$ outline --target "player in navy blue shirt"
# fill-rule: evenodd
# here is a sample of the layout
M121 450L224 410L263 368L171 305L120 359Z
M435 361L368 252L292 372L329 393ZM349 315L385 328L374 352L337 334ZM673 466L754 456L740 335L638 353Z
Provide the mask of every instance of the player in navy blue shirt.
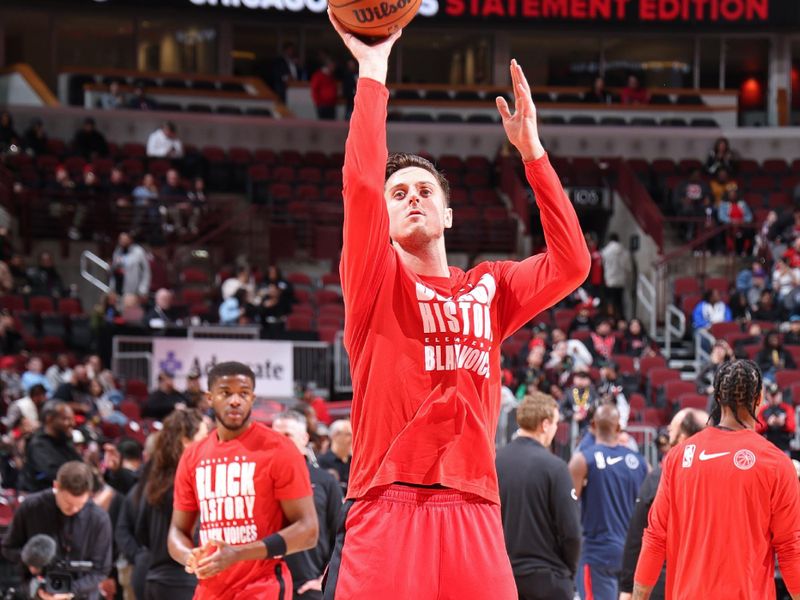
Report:
M592 421L596 437L596 443L576 452L570 462L569 469L573 479L575 489L581 500L581 519L583 532L582 547L576 582L581 600L618 600L618 582L627 530L640 486L650 469L642 456L617 442L621 431L619 413L616 407L610 404L603 404L597 408Z

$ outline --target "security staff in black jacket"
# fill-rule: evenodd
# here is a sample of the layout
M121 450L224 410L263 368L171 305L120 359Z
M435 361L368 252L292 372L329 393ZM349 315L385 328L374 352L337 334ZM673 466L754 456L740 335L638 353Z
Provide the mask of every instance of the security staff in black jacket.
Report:
M518 437L498 451L496 461L500 492L502 517L506 546L521 600L572 600L574 596L574 580L579 557L581 536L579 506L573 484L565 462L551 453L549 448L556 433L559 421L558 403L550 396L539 391L525 396L517 409Z
M647 525L649 512L656 495L662 472L660 465L651 471L641 485L627 533L623 556L623 565L620 577L620 600L627 600L631 598L633 589L633 578L641 549L643 532ZM677 412L668 426L670 447L674 447L704 428L709 419L709 415L703 411L691 408L685 408ZM663 600L665 596L665 569L650 594L650 600Z
M305 415L293 410L288 410L276 416L273 422L273 429L291 439L301 452L305 455L313 491L313 496L319 524L319 539L315 548L286 556L285 560L292 575L294 590L293 600L323 600L321 584L324 570L330 559L334 546L343 499L339 484L335 477L317 465L308 447L309 437Z

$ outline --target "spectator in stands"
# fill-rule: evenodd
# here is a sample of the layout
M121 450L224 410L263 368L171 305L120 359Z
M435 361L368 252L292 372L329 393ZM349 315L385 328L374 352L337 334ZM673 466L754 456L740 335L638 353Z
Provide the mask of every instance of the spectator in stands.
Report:
M358 77L358 65L354 59L348 58L342 71L341 83L342 91L342 96L345 101L345 120L349 120L354 107L354 101Z
M233 296L240 288L244 288L247 293L247 297L253 297L254 293L254 281L251 272L250 267L246 265L239 265L236 271L236 275L227 279L222 283L221 290L222 299L227 299Z
M0 355L11 355L16 354L22 350L24 346L24 342L22 337L16 329L16 325L13 317L5 311L0 314ZM0 371L3 369L0 366Z
M792 300L792 293L800 283L800 269L794 269L789 266L786 261L782 259L777 259L774 268L772 275L772 288L775 292L777 303L785 306L787 302Z
M708 328L715 323L724 322L728 322L732 320L730 308L722 301L720 293L716 288L705 292L701 301L697 304L692 313L693 327L695 330Z
M14 399L22 397L27 392L23 387L19 373L17 371L17 362L15 356L3 356L0 360L0 381L2 384L2 388L7 396Z
M26 370L23 374L21 380L22 387L25 393L29 393L31 388L35 385L43 385L48 392L48 396L53 391L47 379L43 373L43 363L41 358L34 356L29 359L26 366Z
M718 220L723 224L734 226L730 234L733 244L735 252L741 256L752 251L753 239L753 230L748 227L742 227L742 225L752 223L753 216L749 206L739 195L738 190L731 189L726 192L718 208Z
M754 252L754 256L772 256L771 249L770 231L777 221L778 216L776 211L770 210L765 217L764 222L760 224L755 237ZM796 198L794 203L799 204Z
M597 76L594 81L592 88L584 94L583 101L589 103L610 104L612 101L612 94L605 89L605 82L603 77Z
M18 146L20 143L20 138L14 128L12 116L8 111L2 111L0 114L0 153L8 151L11 146Z
M49 401L42 407L42 428L35 432L26 446L25 462L20 476L19 485L19 490L30 492L39 491L51 487L59 468L65 463L71 461L80 461L81 457L75 449L72 442L72 436L74 424L74 415L72 410L66 403L59 401Z
M27 396L13 401L8 408L6 415L2 418L2 422L9 430L20 426L23 419L25 420L25 430L30 431L35 431L40 427L39 412L41 408L47 400L47 391L44 386L38 384L31 387Z
M132 193L134 212L132 228L138 231L144 229L148 231L156 230L158 239L161 237L161 219L159 203L159 191L157 186L155 177L151 173L146 173L143 177L141 183L133 189Z
M575 339L568 339L565 333L561 330L557 328L552 331L551 335L553 350L555 352L559 344L564 343L566 350L566 355L571 358L571 363L573 367L584 366L591 366L593 362L593 358L591 353L582 341Z
M766 321L777 321L781 320L783 312L781 306L775 303L774 296L770 290L763 290L754 310L752 312L752 318L757 320Z
M791 354L783 348L780 335L777 331L772 331L767 333L764 339L764 346L755 359L763 374L765 381L774 381L775 375L779 370L788 369L795 369L797 366Z
M145 321L151 329L162 329L168 326L176 325L176 321L172 309L173 294L169 289L161 288L155 294L153 307L147 313L145 317Z
M171 412L177 408L185 408L187 400L185 396L175 389L174 382L174 375L170 372L163 370L158 374L158 388L149 394L142 411L142 416L146 418L150 418L158 420L164 420Z
M617 352L616 343L616 338L613 331L612 325L612 321L608 319L603 319L597 323L594 331L590 335L589 349L593 355L594 361L597 364L606 362L610 360L612 355Z
M789 319L789 331L784 334L784 338L783 340L785 345L800 345L800 315L794 313Z
M183 394L186 398L187 407L198 409L204 414L209 413L210 405L206 393L202 388L201 375L200 371L193 369L187 374L186 383L186 387Z
M352 427L349 420L336 420L330 426L331 445L330 450L318 457L318 463L320 467L333 472L337 477L342 488L346 490L349 479L351 461L352 457Z
M627 427L630 415L630 406L624 391L622 380L619 375L619 366L615 361L611 360L603 364L600 368L600 379L596 387L598 394L603 398L607 398L609 403L616 405L620 415L620 423L623 430Z
M286 104L288 86L292 82L304 79L304 74L299 62L295 44L290 41L286 41L283 45L281 56L276 59L273 65L270 81L272 89L280 99L282 103Z
M43 121L39 117L32 119L30 126L23 135L23 139L22 143L27 153L32 156L39 156L47 154L48 150L48 137L44 129Z
M796 237L793 241L789 248L784 253L781 258L786 262L791 269L796 269L800 268L800 237Z
M130 203L132 189L126 178L122 169L118 167L113 167L110 173L109 180L106 189L109 196L115 206L119 207L128 206Z
M203 215L207 210L208 203L205 191L205 180L201 177L194 177L191 188L187 192L188 201L187 210L182 213L183 218L188 217L188 232L196 236L199 232L200 222Z
M537 339L531 341L534 342L530 347L525 366L518 374L517 378L519 385L516 395L517 398L521 398L535 390L548 393L550 385L545 369L545 361L546 351L544 343ZM566 344L564 343L563 353L566 354Z
M155 110L157 107L157 103L146 95L144 87L140 84L137 84L134 88L132 97L129 101L127 106L129 109L140 110Z
M756 322L751 322L747 327L747 337L736 340L734 346L734 353L736 357L743 358L750 358L746 349L747 346L763 343L763 332L761 326Z
M598 247L597 237L591 233L587 233L585 237L588 249L590 253L591 263L589 274L587 280L582 287L593 297L596 298L601 298L604 284L603 259Z
M57 298L66 296L66 290L61 277L55 267L51 252L44 251L39 254L38 265L28 270L28 278L31 283L31 295L49 296Z
M108 145L104 136L96 128L95 120L90 117L85 118L82 126L76 133L73 139L72 146L75 151L81 156L88 161L92 160L97 157L104 157L108 155Z
M646 332L642 323L638 318L634 318L628 323L623 340L623 350L626 355L641 358L645 356L651 356L656 354L653 341Z
M715 142L713 147L710 151L706 161L706 172L713 176L717 174L721 169L731 173L735 172L734 156L728 140L723 137L719 137Z
M79 364L72 370L72 374L70 380L60 385L53 393L52 398L67 403L76 415L81 415L84 417L90 417L96 413L96 409L90 391L90 381L85 366Z
M131 293L129 294L124 294L122 298L122 304L121 319L126 324L139 325L143 325L144 323L145 312L141 305L140 296Z
M65 353L60 353L56 358L55 362L46 370L45 375L50 385L50 390L55 390L62 384L70 380L72 376L72 370L70 367L69 356Z
M248 303L247 299L248 295L247 291L244 287L240 287L232 296L224 300L220 305L218 310L219 314L219 322L223 325L236 325L248 322Z
M146 298L149 292L151 276L150 267L146 252L140 245L136 244L131 233L127 232L121 232L118 239L118 244L113 253L111 268L112 274L111 287L119 294L133 294Z
M704 200L711 197L711 192L710 188L703 178L700 169L693 169L686 181L682 183L676 188L673 200L674 208L677 215L683 217L703 217L703 210ZM690 241L694 239L696 234L696 224L692 222L687 222L685 230L685 240Z
M585 304L581 304L578 308L578 312L569 327L568 333L570 337L577 331L591 331L593 328L593 324L589 305Z
M322 423L330 426L333 420L329 413L324 399L318 394L315 386L311 383L307 383L302 388L299 398L299 407L294 407L304 414L308 415L306 408L309 407L313 412L314 417L313 421Z
M116 80L112 80L109 85L108 92L104 93L100 98L99 103L100 108L107 110L112 110L125 108L127 104L125 97L120 88L119 82Z
M272 265L267 268L266 276L261 286L257 291L256 296L260 301L262 319L266 322L272 322L279 321L291 313L292 307L295 301L293 287L283 276L280 270L276 266Z
M765 402L760 410L756 424L756 431L765 437L787 455L791 457L791 448L790 444L796 430L795 413L794 408L789 404L783 401L782 389L775 383L768 383L765 387Z
M584 432L589 423L587 419L590 407L597 404L600 398L593 384L587 367L576 367L572 375L572 384L566 388L563 394L561 404L561 413L566 421L578 423L580 432Z
M729 345L725 340L716 340L711 350L709 361L702 367L695 380L698 393L710 396L713 394L713 385L714 379L719 368L723 363L734 358L734 354Z
M336 117L336 108L338 100L338 82L335 76L335 64L330 57L325 56L321 67L311 76L310 83L312 99L316 108L318 118L324 120L334 120Z
M166 206L169 217L169 223L165 224L165 230L168 232L175 230L180 234L186 233L183 224L182 213L186 211L189 207L188 197L185 188L182 183L180 175L176 169L169 169L166 174L166 180L160 191L160 200L162 204Z
M638 77L632 74L628 76L626 87L621 91L621 102L628 105L639 104L647 104L649 101L649 95L646 89L641 87Z
M154 131L149 135L147 143L147 157L178 159L184 157L184 150L182 142L178 137L176 127L174 123L167 121L158 129Z
M116 408L122 399L122 394L117 390L107 391L102 384L99 379L89 379L88 390L88 395L94 415L99 418L101 422L114 424L123 427L128 424L129 420L127 416Z
M739 187L737 182L731 177L730 172L724 168L720 168L710 183L711 192L713 201L713 206L718 210L723 198L732 192L738 193Z
M601 252L603 263L605 286L605 301L615 307L617 316L624 316L624 290L626 286L631 265L630 254L620 242L618 234L610 233L608 242Z

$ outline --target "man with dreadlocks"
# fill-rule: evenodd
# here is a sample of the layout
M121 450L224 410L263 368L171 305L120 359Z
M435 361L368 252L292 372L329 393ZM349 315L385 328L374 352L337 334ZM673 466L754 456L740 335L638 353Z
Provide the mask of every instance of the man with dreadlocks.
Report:
M664 460L662 480L650 513L636 572L633 600L648 600L665 558L667 562L666 597L675 600L713 599L762 600L775 599L774 556L776 552L784 580L793 600L800 600L800 486L792 463L780 450L755 432L756 410L761 402L763 381L757 365L748 359L725 362L717 372L714 383L715 410L720 416L719 426L708 428L673 448Z

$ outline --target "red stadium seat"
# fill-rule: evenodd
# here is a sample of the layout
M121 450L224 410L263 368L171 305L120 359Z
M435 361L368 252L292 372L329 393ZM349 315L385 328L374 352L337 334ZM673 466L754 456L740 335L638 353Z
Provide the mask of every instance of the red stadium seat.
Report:
M28 306L29 310L34 314L45 313L53 313L55 310L52 298L45 296L35 296L30 298L29 297Z
M312 238L312 257L319 259L329 259L338 260L339 255L342 247L342 230L338 227L323 225L315 225L313 229Z
M703 288L707 291L710 290L717 290L724 294L727 293L732 283L730 279L723 277L710 277L705 279Z
M789 172L790 167L786 160L773 158L765 160L762 164L762 171L772 175L783 175Z
M648 356L640 359L639 372L643 377L647 376L651 370L661 368L666 368L667 364L666 359L662 356Z
M292 314L307 316L310 318L312 318L314 314L314 307L306 301L302 301L301 303L295 304L292 308ZM306 296L308 293L306 291Z
M702 300L702 296L699 294L689 294L682 298L680 304L680 308L686 317L688 323L691 325L692 321L692 314L694 310L698 303Z
M319 167L308 166L297 169L296 178L297 181L303 183L322 183L323 179L322 171Z
M793 403L795 406L800 405L800 382L790 385L789 390L789 396L784 395L784 401Z
M317 324L319 328L327 327L331 327L339 329L343 326L343 321L342 317L338 316L330 316L328 315L324 316L320 315L316 320Z
M677 170L677 167L674 160L662 158L654 160L651 164L651 168L654 174L659 177L664 177L675 174Z
M19 295L5 295L0 297L0 308L8 311L12 313L25 310L25 300L23 296Z
M322 169L328 167L330 163L330 159L325 153L318 151L309 151L311 152L306 152L303 158L303 164L308 167L314 167Z
M649 407L643 410L642 424L647 426L656 427L660 427L666 424L666 420L662 409Z
M300 152L292 150L283 150L278 155L278 164L296 167L302 166L304 161L303 156Z
M148 397L149 392L147 384L143 381L135 379L131 379L126 382L125 389L125 394L138 400L144 401Z
M717 339L727 339L728 335L742 333L741 326L739 322L722 322L720 323L716 323L711 326L709 330L711 334Z
M137 421L141 419L141 409L140 405L136 402L125 400L119 404L119 411L132 420Z
M630 405L631 413L635 413L641 417L643 412L647 406L646 405L646 400L644 396L638 393L632 393L628 399L629 405Z
M759 172L761 169L759 165L755 160L749 159L745 159L737 161L737 170L739 174L744 175L751 175Z
M342 302L342 298L341 295L334 291L329 289L323 289L315 291L314 296L314 301L318 307L329 304L338 304Z
M693 381L675 380L667 381L663 384L664 395L667 401L673 403L677 402L678 398L683 395L696 393L696 385Z
M652 402L656 402L656 396L658 389L664 386L669 381L677 381L681 379L681 374L678 370L667 368L653 368L647 374L649 397Z
M335 272L333 273L327 273L321 276L321 282L323 286L334 285L340 286L341 282L339 272Z
M310 288L312 285L312 281L311 277L307 274L302 272L293 272L286 275L287 280L295 286L308 287Z
M319 339L324 342L330 343L334 342L336 336L341 329L341 327L337 326L325 326L319 325L318 330Z
M233 147L229 149L228 154L229 158L232 163L241 164L249 164L253 162L253 156L249 149L240 147Z
M616 362L618 366L618 374L636 374L634 358L630 356L617 354L612 356L612 361Z
M710 399L706 396L695 392L682 394L677 398L677 405L679 409L688 408L693 408L706 411Z
M277 159L276 155L274 151L270 149L256 149L253 154L253 158L254 162L264 165L271 166L277 164Z
M681 298L689 294L696 295L701 291L700 284L696 277L679 277L674 280L673 285L673 291L676 301L680 301Z
M786 369L775 372L775 381L781 389L785 389L795 384L800 383L800 369Z
M286 327L288 331L313 331L312 318L306 315L296 314L292 313L287 318Z
M759 351L763 348L763 344L759 343L755 344L751 344L744 346L743 350L746 357L751 360L754 360Z
M181 291L181 297L184 304L191 306L204 303L206 300L208 295L206 289L185 289Z

